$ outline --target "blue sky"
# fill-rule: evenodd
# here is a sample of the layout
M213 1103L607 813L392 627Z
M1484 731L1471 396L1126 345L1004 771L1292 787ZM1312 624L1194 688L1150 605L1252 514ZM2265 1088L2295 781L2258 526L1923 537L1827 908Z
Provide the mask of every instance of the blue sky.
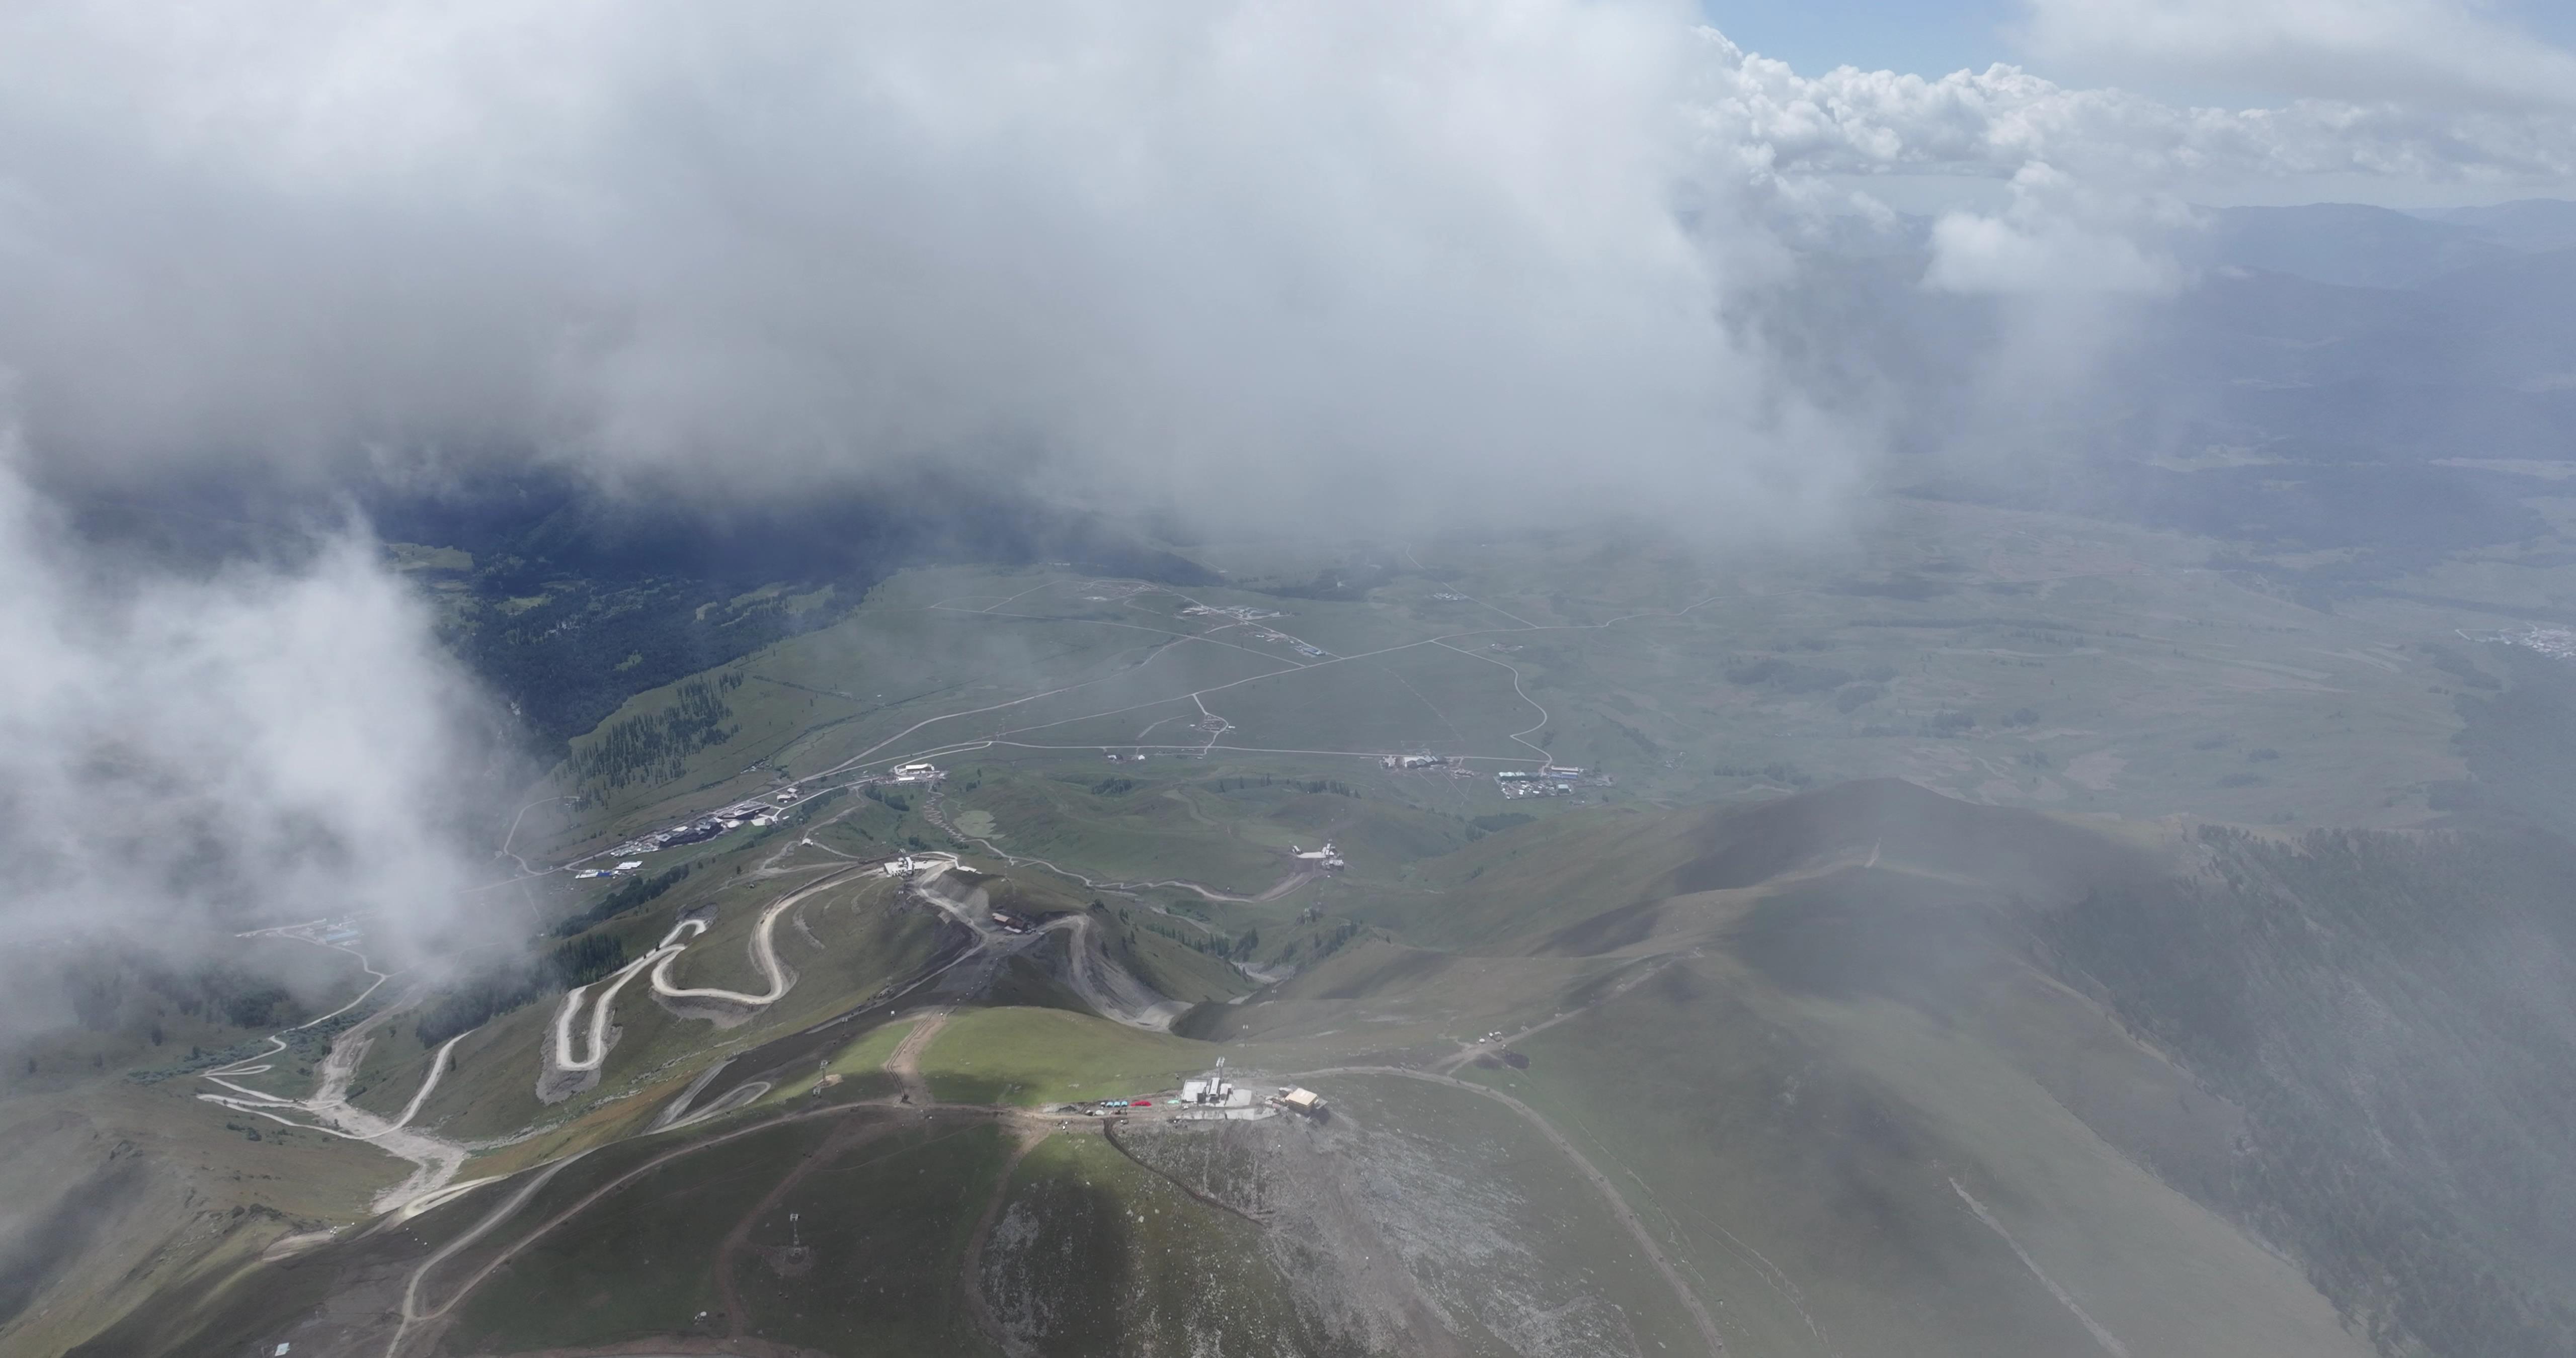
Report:
M1705 0L1703 8L1713 24L1742 47L1788 62L1802 73L1810 74L1844 64L1929 75L2016 59L2002 30L2019 15L2019 5L1998 0L1762 0Z

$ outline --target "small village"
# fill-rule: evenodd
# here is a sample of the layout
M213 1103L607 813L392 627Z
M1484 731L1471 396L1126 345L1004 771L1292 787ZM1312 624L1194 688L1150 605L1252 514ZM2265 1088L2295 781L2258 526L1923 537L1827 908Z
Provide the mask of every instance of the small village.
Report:
M578 869L573 875L578 879L613 877L642 868L641 855L703 842L742 827L761 828L772 825L805 796L799 787L790 786L763 797L749 798L729 805L696 820L639 836L614 846L602 856L620 859L610 867ZM856 787L936 784L946 779L946 771L929 762L913 762L839 786Z

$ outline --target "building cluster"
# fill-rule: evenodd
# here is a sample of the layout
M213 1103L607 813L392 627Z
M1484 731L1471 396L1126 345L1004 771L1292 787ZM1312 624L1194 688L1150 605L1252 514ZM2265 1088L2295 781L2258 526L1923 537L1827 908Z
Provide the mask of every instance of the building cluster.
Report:
M1223 1062L1220 1058L1215 1070L1205 1077L1184 1081L1178 1102L1182 1107L1251 1107L1255 1100L1251 1090L1238 1086L1224 1077Z
M897 766L884 781L896 784L935 783L945 778L946 772L929 762L915 762Z
M728 806L696 820L641 836L613 848L610 852L617 855L640 854L702 842L743 826L765 827L776 823L783 808L756 796ZM578 875L613 875L642 865L621 864L619 868ZM794 800L796 790L792 788L773 795L782 803Z
M1223 616L1245 624L1285 616L1282 612L1258 609L1248 606L1225 606L1193 605L1181 611L1181 616Z
M1614 780L1607 774L1588 773L1584 768L1551 764L1537 770L1505 770L1494 774L1498 787L1506 799L1571 795L1580 785L1611 786Z
M1438 756L1429 754L1388 754L1380 756L1382 767L1389 769L1408 770L1449 768L1463 765L1463 758Z
M1311 851L1304 850L1299 846L1292 844L1292 855L1301 862L1318 866L1326 870L1340 870L1346 866L1345 861L1331 841L1327 841L1320 849Z
M1294 1086L1280 1086L1266 1098L1227 1077L1222 1059L1209 1074L1184 1081L1177 1094L1154 1098L1111 1098L1066 1106L1061 1110L1094 1117L1128 1117L1144 1111L1176 1121L1248 1121L1272 1118L1284 1111L1315 1119L1325 1117L1326 1101L1312 1090Z
M2568 629L2533 626L2522 630L2477 634L2461 631L2460 636L2473 641L2489 641L2522 647L2560 660L2576 660L2576 632Z
M936 870L944 871L958 866L958 860L954 855L943 853L924 853L920 854L906 854L887 861L882 866L883 875L890 878L910 878Z
M1031 932L1033 926L1029 920L1002 909L994 909L989 912L991 922L1006 933L1014 935L1023 935Z

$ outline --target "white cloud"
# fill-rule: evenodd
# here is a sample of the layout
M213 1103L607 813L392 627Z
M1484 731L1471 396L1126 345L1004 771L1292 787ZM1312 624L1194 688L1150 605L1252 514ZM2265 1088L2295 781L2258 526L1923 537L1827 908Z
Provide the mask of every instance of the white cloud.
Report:
M1172 3L630 6L543 12L516 5L246 6L215 19L100 27L90 7L28 6L0 41L0 164L0 357L26 371L30 418L43 446L166 457L197 449L512 438L627 469L724 459L727 483L775 489L819 472L909 456L1026 453L1105 500L1134 485L1206 510L1441 512L1658 497L1747 533L1803 522L1848 474L1853 455L1719 318L1730 296L1774 257L1742 180L1710 174L1701 130L1680 114L1705 72L1687 8L1672 3Z
M2390 101L2566 111L2576 107L2576 56L2502 22L2476 0L2029 0L2025 40L2035 56L2126 81L2170 80L2372 104Z
M1934 222L1927 286L1956 292L2077 296L2095 293L2149 295L2169 293L2184 283L2183 273L2143 228L2152 222L2174 230L2190 221L2178 204L2094 193L2047 166L2033 163L2014 177L2010 207L1997 214L1950 212Z
M2238 178L2277 179L2356 173L2412 180L2483 179L2498 183L2558 181L2576 175L2576 118L2563 111L2467 109L2435 103L2300 101L2276 108L2179 107L2113 88L2070 89L2007 64L1935 77L1844 67L1809 78L1711 35L1707 40L1727 75L1708 115L1713 125L1733 127L1783 173L1953 172L2008 177L2033 162L2129 189Z
M329 455L363 443L398 461L422 446L521 446L620 470L724 462L721 484L758 493L901 457L969 458L1115 503L1140 494L1213 510L1455 512L1647 499L1734 532L1798 531L1858 474L1868 441L1818 415L1760 346L1731 324L1777 267L1776 219L1843 203L1823 175L1934 170L2009 178L2035 166L2114 196L2176 196L2213 177L2350 173L2520 181L2576 174L2576 139L2557 112L2310 101L2270 110L2183 109L2112 89L2069 89L2007 66L1932 78L1845 68L1809 77L1736 49L1676 0L1134 3L604 5L254 3L179 14L35 0L0 17L0 355L17 370L39 446L86 467L149 466L166 457ZM2032 210L1952 237L1988 257L2079 248Z
M15 449L0 448L0 694L0 925L22 943L111 931L149 945L172 924L236 926L368 911L379 958L403 957L405 940L426 938L460 918L469 885L494 875L458 844L458 817L495 732L472 686L435 644L422 604L355 538L341 538L300 566L239 565L207 578L96 568L17 475Z
M699 490L769 495L898 459L942 458L1111 504L1175 502L1210 513L1361 528L1406 517L1631 509L1737 540L1795 537L1830 519L1869 465L1871 415L1804 391L1759 338L1781 274L1780 220L1849 204L1828 175L1941 170L2011 181L2009 210L1941 222L1933 286L2029 297L2135 295L2172 284L2156 244L2193 182L2356 173L2513 184L2576 174L2566 104L2544 98L2562 55L2507 56L2489 27L2423 28L2468 12L2388 0L2377 26L2330 43L2341 8L2129 6L2149 51L2180 61L2269 14L2261 43L2323 70L2353 43L2416 54L2415 79L2300 80L2318 96L2271 109L2180 108L2114 89L2071 89L2005 65L1933 78L1845 68L1805 77L1702 28L1682 0L1072 0L526 4L471 0L350 6L274 0L179 8L26 0L0 10L0 346L49 476L149 477L173 462L329 465L357 448L396 468L460 446L576 460L610 474L688 468ZM399 587L349 545L307 566L105 588L81 577L18 480L0 476L0 781L28 807L100 807L87 839L3 842L17 899L68 912L91 900L205 908L255 897L313 910L445 900L463 876L431 813L459 775L443 754L472 705ZM2121 31L2045 0L2037 40L2076 54L2113 45ZM194 875L197 843L232 846L222 873ZM2044 350L2097 314L2073 306Z

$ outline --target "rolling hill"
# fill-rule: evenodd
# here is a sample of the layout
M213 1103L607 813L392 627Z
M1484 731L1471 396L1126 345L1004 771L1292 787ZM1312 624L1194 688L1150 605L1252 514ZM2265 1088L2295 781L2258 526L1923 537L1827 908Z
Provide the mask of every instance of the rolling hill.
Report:
M1078 929L914 1002L823 1001L886 973L860 965L799 1004L799 1027L756 1029L716 1067L693 1066L657 1015L637 1048L661 1073L550 1136L484 1157L496 1181L428 1210L367 1220L271 1264L208 1259L74 1351L85 1355L218 1352L288 1341L301 1353L494 1354L654 1342L752 1352L1657 1354L1700 1350L1774 1354L2533 1354L2564 1351L2568 1096L2550 1076L2576 1048L2564 849L2533 833L2258 834L2178 823L2145 826L1978 805L1878 780L1721 810L1603 809L1548 817L1430 855L1362 889L1365 935L1279 984L1196 1008L1168 1035L1095 1017L1072 986ZM1076 1115L1069 1102L1168 1089L1222 1057L1243 1081L1320 1089L1329 1117L1206 1124ZM860 894L817 943L901 952Z

